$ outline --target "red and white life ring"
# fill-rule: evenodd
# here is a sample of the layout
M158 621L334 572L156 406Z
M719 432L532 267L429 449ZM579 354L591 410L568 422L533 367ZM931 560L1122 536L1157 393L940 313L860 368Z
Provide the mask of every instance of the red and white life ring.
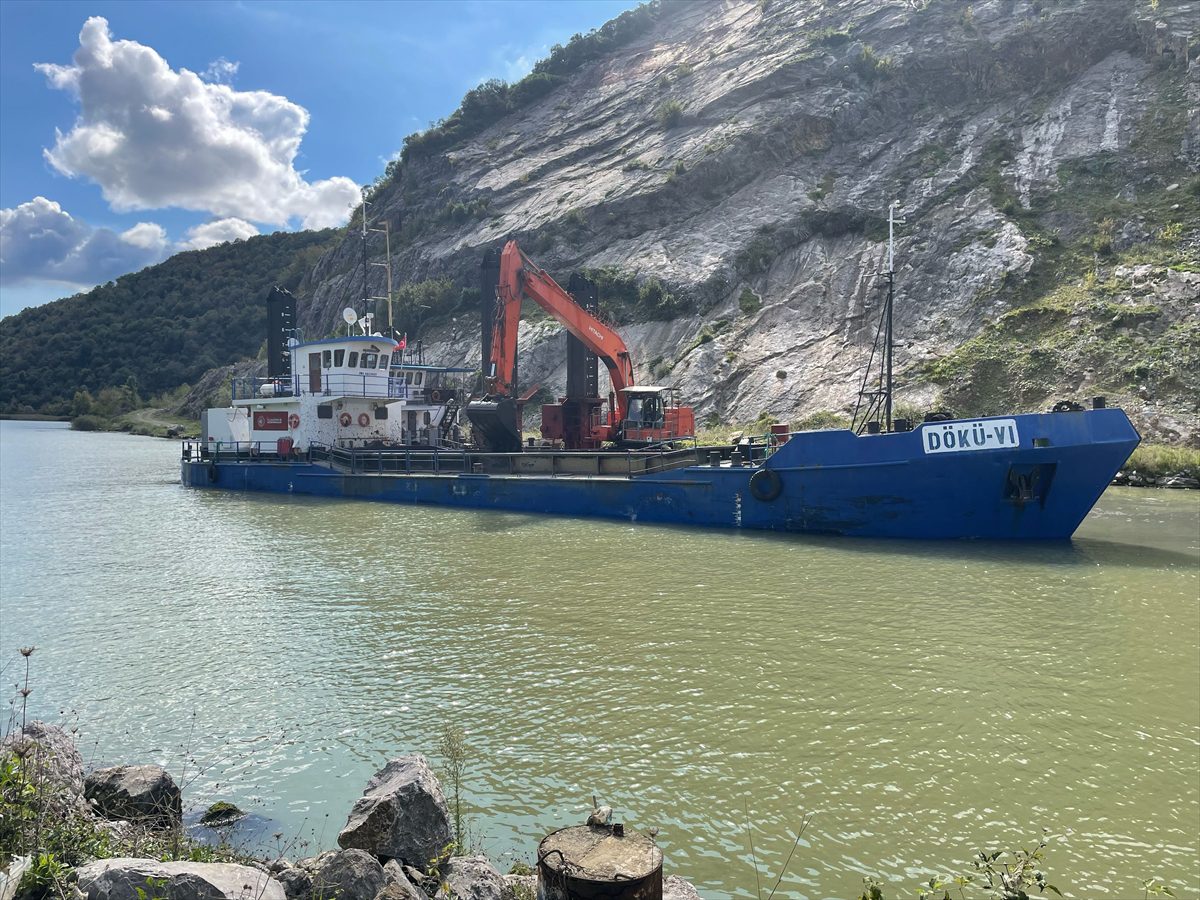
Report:
M358 415L358 424L363 427L369 426L371 420L369 415L365 412Z
M442 396L440 390L435 389L430 392L430 398L431 402L436 403L440 403Z
M347 412L343 412L339 417L339 421L342 427L346 427L350 425L352 420L351 415Z
M290 428L294 430L299 427L301 421L299 415L295 413L289 414L288 423Z

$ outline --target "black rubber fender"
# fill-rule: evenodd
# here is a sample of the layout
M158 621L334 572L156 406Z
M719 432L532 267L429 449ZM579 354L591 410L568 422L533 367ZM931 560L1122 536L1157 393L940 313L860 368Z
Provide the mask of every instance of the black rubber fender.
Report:
M207 478L210 483L215 483L218 478L218 471L215 463L210 462L207 468Z
M758 501L769 502L777 498L782 491L782 481L778 473L772 469L761 467L752 476L749 483L750 492Z

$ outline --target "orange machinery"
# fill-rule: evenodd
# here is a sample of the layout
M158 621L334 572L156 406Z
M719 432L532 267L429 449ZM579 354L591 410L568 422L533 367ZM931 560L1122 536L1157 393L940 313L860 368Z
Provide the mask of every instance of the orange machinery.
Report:
M521 448L520 405L515 395L517 335L522 298L529 297L559 322L607 367L612 386L605 415L603 398L562 399L542 406L542 436L571 449L596 449L606 443L627 447L667 443L694 436L694 411L689 407L677 406L670 388L635 385L633 361L621 336L581 306L543 270L521 251L516 241L508 241L501 254L489 351L485 360L485 396L467 405L467 414L480 441L489 449L507 453Z

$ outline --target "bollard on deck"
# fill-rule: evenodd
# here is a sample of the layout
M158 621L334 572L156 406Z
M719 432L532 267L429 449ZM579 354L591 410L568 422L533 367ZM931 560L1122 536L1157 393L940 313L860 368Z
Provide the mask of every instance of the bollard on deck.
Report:
M663 854L650 837L618 825L584 826L566 827L550 834L538 845L537 900L661 900L663 888Z

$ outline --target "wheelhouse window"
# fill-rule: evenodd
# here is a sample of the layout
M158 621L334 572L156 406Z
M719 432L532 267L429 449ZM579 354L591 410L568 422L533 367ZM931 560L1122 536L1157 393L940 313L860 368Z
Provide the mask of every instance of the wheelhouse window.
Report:
M407 370L404 374L404 380L406 385L413 385L413 372Z
M350 351L349 354L347 364L348 368L357 368L359 355L358 351Z
M331 367L332 354L330 350L324 350L322 354L322 366L327 369Z
M379 363L378 367L381 369L388 369L390 362L390 354L385 353L380 355Z
M346 351L343 349L338 349L334 351L334 367L342 367L343 365Z
M416 386L420 386L423 382L425 372L415 372L414 375L414 382L413 382Z
M372 369L376 368L378 357L378 353L367 352L362 353L360 367L366 369Z

